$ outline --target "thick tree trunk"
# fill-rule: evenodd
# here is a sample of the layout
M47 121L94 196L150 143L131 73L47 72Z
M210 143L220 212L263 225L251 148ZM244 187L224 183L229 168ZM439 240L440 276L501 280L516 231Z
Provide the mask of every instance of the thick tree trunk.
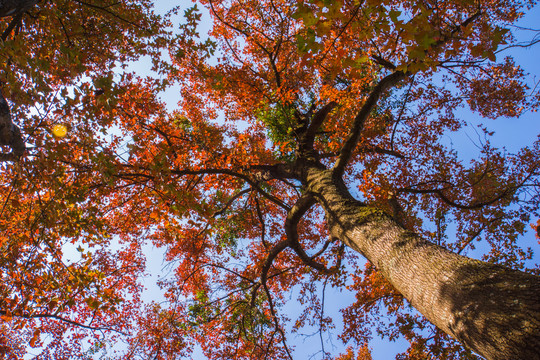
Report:
M308 186L327 213L331 234L365 256L406 299L433 324L475 352L490 360L507 360L516 359L527 360L540 359L540 277L455 254L406 230L384 213L354 200L341 180L332 178L331 171L312 168L305 173Z

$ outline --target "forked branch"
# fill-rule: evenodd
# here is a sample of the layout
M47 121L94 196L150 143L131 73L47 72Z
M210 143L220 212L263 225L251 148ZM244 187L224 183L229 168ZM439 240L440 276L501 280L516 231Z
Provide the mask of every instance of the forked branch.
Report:
M346 166L351 159L355 149L359 141L365 122L368 118L371 112L375 107L381 95L387 90L395 85L408 76L408 73L401 71L395 71L382 79L370 93L366 101L355 118L350 132L341 150L333 169L336 175L341 176L344 171ZM439 48L447 42L482 15L481 11L479 10L473 14L460 24L453 27L449 33L444 35L434 44L429 48L434 49ZM375 57L374 60L386 68L393 69L395 65L380 57Z
M306 264L322 271L325 270L324 266L313 261L300 246L298 242L297 225L302 216L308 211L310 207L314 205L315 201L311 194L304 194L298 199L296 203L289 212L285 224L286 238L280 241L270 250L261 270L260 283L253 289L252 296L252 306L256 298L256 294L260 286L266 287L266 282L268 278L268 273L276 257L285 249L290 248L296 252Z
M359 141L364 125L370 114L375 107L380 97L385 91L394 86L402 80L406 78L407 74L401 71L395 71L381 80L370 93L367 99L355 118L348 136L341 150L338 158L333 168L334 174L341 176L344 171L346 166L352 157L355 149Z
M311 121L302 139L302 146L312 150L315 137L319 129L330 112L337 106L336 102L332 101L327 104L320 109L312 116Z
M298 234L297 227L299 222L302 217L315 203L315 199L311 194L307 193L300 197L297 202L288 213L285 224L285 230L290 248L294 250L297 255L299 256L303 263L323 273L329 273L332 271L321 264L315 261L314 257L310 257L301 246L298 240Z

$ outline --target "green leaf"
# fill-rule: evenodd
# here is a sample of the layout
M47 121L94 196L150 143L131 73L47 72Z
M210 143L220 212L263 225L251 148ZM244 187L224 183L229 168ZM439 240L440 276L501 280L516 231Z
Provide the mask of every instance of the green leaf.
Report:
M398 17L401 15L401 11L393 10L391 10L388 15L389 15L390 19L395 23L399 22L398 21Z

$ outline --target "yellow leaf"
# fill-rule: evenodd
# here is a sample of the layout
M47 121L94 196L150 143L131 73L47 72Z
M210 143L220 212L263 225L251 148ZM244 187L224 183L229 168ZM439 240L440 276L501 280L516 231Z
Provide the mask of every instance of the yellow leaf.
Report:
M65 125L57 124L52 127L52 132L54 136L58 138L62 138L66 136L67 132L67 128Z

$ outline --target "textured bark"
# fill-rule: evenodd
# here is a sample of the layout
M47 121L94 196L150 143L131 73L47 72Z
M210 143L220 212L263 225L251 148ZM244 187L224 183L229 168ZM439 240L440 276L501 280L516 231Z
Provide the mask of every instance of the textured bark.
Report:
M313 168L305 172L309 189L326 212L332 236L336 237L350 247L364 255L407 300L433 324L475 352L490 360L503 360L518 359L527 360L540 359L540 277L501 266L480 261L453 253L406 230L388 215L353 199L341 180L333 176L331 171Z
M0 146L10 146L12 151L9 153L0 153L0 162L7 161L15 161L21 157L26 149L23 137L18 126L12 122L10 107L0 90ZM0 0L0 18L17 15L19 16L12 19L11 23L4 31L2 35L2 40L6 40L6 36L13 30L13 26L20 21L22 15L19 15L28 10L32 7L37 4L38 0Z
M26 11L35 5L39 1L35 0L0 0L0 17L12 16Z
M14 161L24 154L25 148L25 143L19 128L12 121L10 108L0 89L0 146L6 145L11 147L12 151L9 153L0 153L0 161Z

